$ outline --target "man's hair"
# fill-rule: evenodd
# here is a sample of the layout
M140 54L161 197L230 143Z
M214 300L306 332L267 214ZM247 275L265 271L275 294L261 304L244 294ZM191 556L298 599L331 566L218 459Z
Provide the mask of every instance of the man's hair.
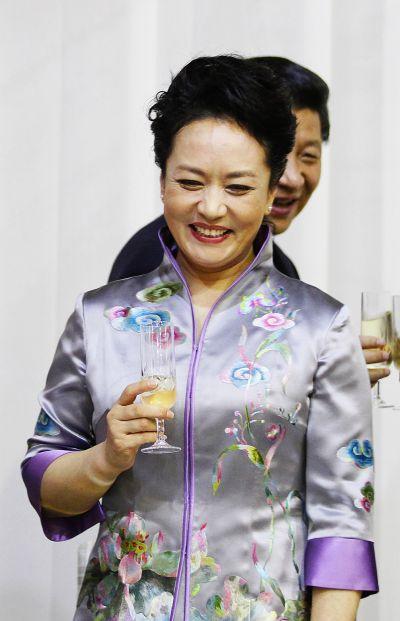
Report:
M254 57L252 60L259 64L272 69L275 74L285 80L292 97L294 110L299 110L307 108L317 112L320 118L322 139L326 142L329 138L330 126L328 109L327 105L329 96L329 88L325 81L315 73L301 65L285 58L272 56Z
M193 121L210 118L233 121L258 141L265 149L267 163L271 170L270 187L276 185L285 168L287 157L294 144L296 121L292 111L292 104L290 94L285 82L268 67L236 55L219 55L221 56L200 57L191 61L173 78L168 90L159 92L148 113L154 138L155 160L164 175L167 161L172 149L174 138L179 130Z

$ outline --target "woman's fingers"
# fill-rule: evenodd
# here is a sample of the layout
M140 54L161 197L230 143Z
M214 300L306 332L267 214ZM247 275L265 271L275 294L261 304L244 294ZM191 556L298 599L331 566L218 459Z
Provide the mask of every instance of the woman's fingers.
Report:
M136 403L131 405L123 406L116 404L108 414L108 419L113 419L121 421L129 421L134 419L145 418L153 420L157 418L171 419L174 417L174 413L170 410L166 410L165 408L161 408L143 403Z
M155 419L141 418L137 418L137 419L118 421L120 434L131 434L135 433L139 434L145 432L151 432L156 431L157 425Z
M174 412L144 403L133 403L136 397L144 392L152 390L157 387L157 382L147 380L143 380L134 384L128 385L122 393L118 401L107 414L107 436L104 448L106 459L110 466L120 472L133 466L137 453L141 445L155 442L157 437L156 428L156 418L169 419L174 418Z
M120 451L137 451L143 444L148 443L154 443L157 439L157 435L156 431L144 431L140 433L130 434L126 434L124 437L123 443L118 443L118 440L116 443Z
M154 390L157 386L157 382L153 380L141 380L141 381L128 385L124 390L120 396L118 400L118 404L124 406L132 404L136 397L140 394L147 391Z
M133 418L146 418L153 419L158 418L171 419L174 417L174 413L170 410L154 406L148 405L144 403L134 404Z

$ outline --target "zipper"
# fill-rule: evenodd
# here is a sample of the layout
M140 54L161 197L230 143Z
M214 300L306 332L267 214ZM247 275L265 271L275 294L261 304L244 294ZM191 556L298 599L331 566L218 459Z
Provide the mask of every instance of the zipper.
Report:
M190 585L190 560L191 538L194 498L194 469L193 430L194 425L193 416L194 411L193 404L193 391L201 353L205 339L206 330L216 307L230 292L234 287L242 281L253 268L270 239L271 234L269 229L267 236L255 258L239 277L226 289L210 308L203 325L198 343L195 316L190 289L180 268L169 248L165 245L159 231L159 237L161 244L177 274L183 282L190 304L192 319L192 334L193 344L188 376L188 381L185 399L184 418L185 435L184 452L185 485L184 496L184 508L182 526L181 552L175 585L170 620L174 621L182 578L183 568L185 572L184 615L183 621L189 621Z

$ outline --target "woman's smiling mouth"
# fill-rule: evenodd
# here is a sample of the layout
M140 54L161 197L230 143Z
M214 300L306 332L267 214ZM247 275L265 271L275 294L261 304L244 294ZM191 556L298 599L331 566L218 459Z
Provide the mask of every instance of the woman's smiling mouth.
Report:
M220 243L224 241L232 232L232 230L218 226L211 226L205 223L196 222L189 225L192 235L199 241L206 243Z

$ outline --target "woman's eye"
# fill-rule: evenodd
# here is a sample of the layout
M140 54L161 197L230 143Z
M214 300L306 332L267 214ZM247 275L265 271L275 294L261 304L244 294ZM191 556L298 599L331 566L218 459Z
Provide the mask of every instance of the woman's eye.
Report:
M196 190L200 188L201 188L202 185L200 181L195 180L191 179L179 179L178 182L180 185L186 189Z
M235 194L243 194L249 191L255 189L250 186L238 184L232 184L228 186L227 185L227 190Z

